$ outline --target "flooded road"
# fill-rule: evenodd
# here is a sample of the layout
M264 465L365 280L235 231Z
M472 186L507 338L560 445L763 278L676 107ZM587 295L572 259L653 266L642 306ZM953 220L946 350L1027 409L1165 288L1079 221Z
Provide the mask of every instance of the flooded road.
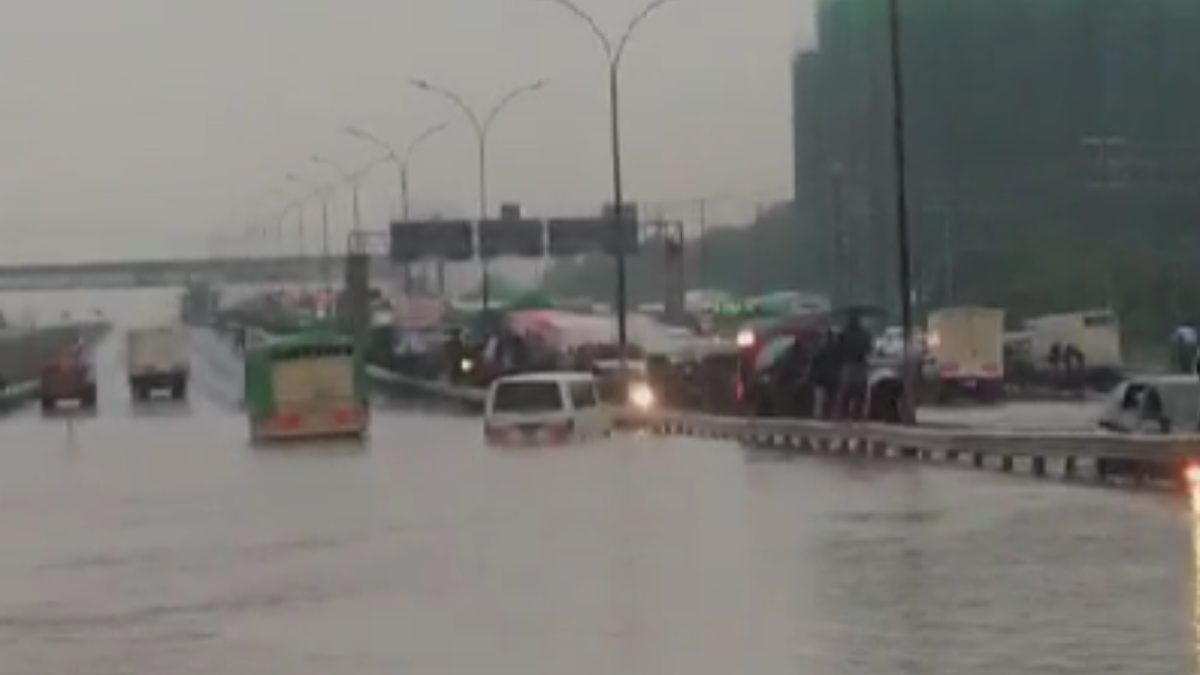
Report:
M237 374L217 343L196 342L196 393L188 407L138 413L129 405L114 339L100 351L101 413L73 428L30 411L0 420L0 674L417 674L510 673L525 675L720 673L847 675L1010 675L1018 673L1114 673L1178 675L1196 672L1195 522L1184 499L1057 486L977 473L821 460L753 460L728 444L632 437L569 449L501 453L483 447L477 421L380 410L368 446L252 451L237 406ZM152 317L154 294L88 298L120 322Z

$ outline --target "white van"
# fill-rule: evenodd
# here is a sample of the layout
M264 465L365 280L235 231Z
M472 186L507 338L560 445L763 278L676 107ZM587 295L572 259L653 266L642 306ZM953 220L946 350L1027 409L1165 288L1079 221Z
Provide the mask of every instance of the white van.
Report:
M550 372L504 377L493 383L488 394L485 411L485 437L488 443L502 445L531 444L558 444L610 435L612 430L612 415L600 401L594 377L586 373L564 372Z

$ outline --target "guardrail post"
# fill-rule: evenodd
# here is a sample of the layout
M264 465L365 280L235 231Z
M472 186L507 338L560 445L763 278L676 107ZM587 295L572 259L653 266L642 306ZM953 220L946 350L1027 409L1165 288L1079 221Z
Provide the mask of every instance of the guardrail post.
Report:
M1032 458L1032 471L1035 476L1040 477L1044 477L1046 473L1046 459L1041 456L1036 456Z
M1063 466L1063 474L1064 478L1070 479L1075 477L1077 472L1077 462L1075 457L1068 457L1064 459Z

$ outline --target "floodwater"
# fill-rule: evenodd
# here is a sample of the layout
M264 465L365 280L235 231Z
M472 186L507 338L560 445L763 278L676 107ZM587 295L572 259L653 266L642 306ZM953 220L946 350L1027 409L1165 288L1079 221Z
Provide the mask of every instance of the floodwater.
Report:
M1176 675L1197 672L1196 530L1199 522L1185 498L1060 486L974 472L806 458L791 462L752 457L730 444L634 437L562 450L498 451L483 447L478 421L381 408L367 447L333 446L267 451L249 449L237 407L237 364L218 341L199 334L194 341L195 391L189 406L135 410L124 389L115 338L100 349L100 413L92 419L43 419L35 409L0 420L0 675L237 674L647 675L713 673L848 675L999 675L1057 673ZM74 307L99 307L119 322L144 322L172 311L169 294L142 292L63 299ZM54 295L35 301L53 314Z

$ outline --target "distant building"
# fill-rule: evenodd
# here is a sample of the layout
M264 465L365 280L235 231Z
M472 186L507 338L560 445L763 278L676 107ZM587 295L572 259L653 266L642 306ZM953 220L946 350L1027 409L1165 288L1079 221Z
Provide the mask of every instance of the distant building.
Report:
M948 299L991 267L1020 269L1020 260L1001 257L1007 246L1054 236L1075 237L1084 249L1120 260L1131 238L1200 238L1200 4L1196 0L933 0L900 3L908 150L909 203L917 292L935 302ZM825 0L818 9L818 47L798 54L793 63L795 195L799 220L812 243L802 254L839 295L871 300L895 301L894 186L886 3L881 0Z

